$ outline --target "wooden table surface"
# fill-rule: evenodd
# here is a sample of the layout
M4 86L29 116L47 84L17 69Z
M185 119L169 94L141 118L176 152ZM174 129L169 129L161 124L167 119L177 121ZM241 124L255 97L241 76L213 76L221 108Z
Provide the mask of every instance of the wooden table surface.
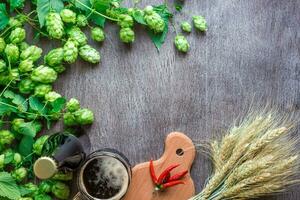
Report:
M207 140L223 133L233 122L236 117L242 114L245 107L255 96L263 102L271 101L285 109L299 109L300 96L300 0L187 0L182 13L175 14L176 24L183 20L191 20L191 15L201 14L206 16L210 28L205 36L194 32L187 36L191 46L191 50L186 56L176 52L172 43L175 33L172 27L165 44L159 54L154 47L146 33L142 28L137 28L135 43L130 47L123 44L118 40L118 27L110 24L106 27L107 38L103 45L91 43L100 50L102 58L101 64L94 66L80 61L70 67L66 73L56 83L56 89L68 98L76 97L80 100L83 107L87 107L95 111L96 120L93 126L87 130L93 150L105 147L115 148L124 153L130 160L133 165L154 158L159 158L163 151L165 136L172 131L182 131L196 141ZM199 153L193 167L192 176L196 183L196 189L199 193L211 171L211 162ZM291 192L273 199L295 200L300 199L300 187L293 187ZM150 4L149 0L140 5ZM160 1L150 1L155 4Z

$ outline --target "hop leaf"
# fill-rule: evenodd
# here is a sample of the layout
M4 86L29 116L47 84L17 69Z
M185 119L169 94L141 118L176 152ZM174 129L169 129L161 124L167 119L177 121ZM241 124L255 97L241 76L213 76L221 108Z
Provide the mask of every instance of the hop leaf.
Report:
M21 197L20 192L17 185L14 180L9 173L5 172L0 172L0 196L5 197L6 197L13 200L18 199Z
M80 57L84 60L91 63L95 64L100 62L100 57L101 59L99 52L95 49L93 48L89 45L85 45L81 47L80 46L79 53Z

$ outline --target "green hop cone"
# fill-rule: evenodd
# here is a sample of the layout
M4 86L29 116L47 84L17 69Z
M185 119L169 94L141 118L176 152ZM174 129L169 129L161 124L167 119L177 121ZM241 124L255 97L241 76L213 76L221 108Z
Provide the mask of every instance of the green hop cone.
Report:
M50 92L45 95L45 100L49 102L53 102L59 98L61 98L61 95L53 91Z
M59 14L58 13L50 12L49 12L46 17L46 23L45 21L46 27L50 37L56 39L61 39L64 34L64 28L62 20Z
M125 43L130 43L134 42L135 38L135 34L133 30L130 28L121 28L119 35L120 36L120 40Z
M66 23L70 23L75 24L76 22L76 13L69 9L65 9L61 10L60 14L62 21Z
M85 109L80 109L76 111L73 113L75 117L77 123L81 125L83 125L92 124L94 120L94 115L92 111L88 109L84 108Z
M28 59L26 60L24 60L20 62L18 67L19 71L19 72L24 73L32 71L34 66L33 61L32 61Z
M56 182L52 187L52 192L55 197L59 199L68 199L70 195L70 190L68 186L68 185L65 184L61 182Z
M86 61L94 64L99 63L101 58L99 52L95 49L89 45L85 45L81 47L80 46L79 53L80 57L84 60Z
M65 44L63 48L64 52L64 61L70 64L75 62L78 56L78 53L77 42L73 41L75 40L69 39Z
M14 133L12 133L8 130L0 130L0 144L1 146L6 145L10 145L12 143L15 138L13 134Z
M18 27L17 28L13 30L9 36L9 41L14 44L17 44L23 41L26 37L26 33L25 29Z
M5 166L5 156L6 155L2 154L0 156L0 170L2 170Z
M77 124L74 114L70 112L66 112L65 114L64 112L63 121L65 126L75 126Z
M125 28L132 27L134 23L134 20L133 19L130 15L122 14L118 16L119 19L118 24L121 28Z
M42 65L33 70L31 75L31 79L34 81L42 83L53 83L57 78L57 72L53 69L49 67Z
M58 65L62 64L64 56L64 52L63 48L57 48L55 49L54 49L48 52L48 53L45 57L45 63L50 66L52 67Z
M23 79L19 82L18 87L18 88L20 92L20 93L25 94L29 94L33 91L35 87L35 83L30 79L28 78L24 78L26 79Z
M7 68L6 63L3 59L0 59L0 73L6 71Z
M49 137L48 135L44 135L40 137L35 141L35 143L33 145L33 151L36 155L40 156L42 153L43 146L48 139Z
M71 28L67 33L70 39L72 39L72 40L77 42L79 46L83 46L83 45L87 44L87 38L85 34L81 31L79 27L74 26L74 27Z
M193 20L195 28L200 31L203 32L207 31L207 23L204 17L202 16L193 16Z
M41 84L37 85L34 89L34 95L38 97L43 97L48 93L51 91L52 91L52 86L47 84Z
M174 42L177 49L180 51L185 53L188 52L189 48L190 48L189 44L187 40L184 36L180 35L177 35L175 38Z
M42 181L39 186L39 192L42 193L50 193L52 189L53 184L52 181L49 181L45 180L47 181Z
M65 71L66 69L64 65L62 64L58 65L52 67L56 72L60 74L61 73Z
M22 51L20 56L21 60L27 60L27 59L32 61L34 62L36 61L41 57L42 53L42 49L34 45L32 45L30 46L24 50Z
M73 179L73 172L69 171L71 172L63 172L59 171L59 172L55 174L52 178L52 180L63 181L69 181Z
M21 163L22 161L22 157L20 153L14 153L13 163L15 166Z
M76 19L77 23L76 22L77 26L82 27L83 27L87 26L88 22L88 21L85 15L81 14L78 14L77 17L77 21Z
M15 118L12 122L11 126L12 130L19 133L20 131L20 127L25 123L24 119L20 118Z
M101 42L105 40L105 34L103 30L101 29L103 28L98 27L94 27L91 31L91 37L94 41Z
M46 194L39 194L35 196L34 195L34 200L52 200L52 197Z
M18 27L22 27L23 26L22 21L16 18L12 17L10 18L8 23L9 27L15 28Z
M20 168L19 168L15 170L12 172L12 176L17 182L21 182L23 180L27 177L27 172L26 168L22 167Z
M28 48L29 46L30 45L26 42L24 41L19 44L17 45L19 45L19 49L21 52Z
M17 200L33 200L33 198L31 197L22 197Z
M181 25L181 29L186 32L190 33L192 29L192 27L189 22L182 22Z
M25 195L31 197L32 197L38 193L38 186L36 184L29 182L30 183L26 183L24 186L28 191L29 189L29 194Z
M67 102L66 107L67 111L72 112L74 112L80 109L80 103L77 99L73 98L72 98Z
M1 54L4 50L6 46L5 40L1 37L0 38L0 52Z
M144 19L149 28L150 29L155 33L160 33L164 31L166 24L162 17L157 13L153 11L154 12L150 12L145 10L144 13L145 11Z
M11 63L16 63L18 61L19 57L19 50L18 46L17 46L13 44L7 44L5 49L4 51L7 57Z

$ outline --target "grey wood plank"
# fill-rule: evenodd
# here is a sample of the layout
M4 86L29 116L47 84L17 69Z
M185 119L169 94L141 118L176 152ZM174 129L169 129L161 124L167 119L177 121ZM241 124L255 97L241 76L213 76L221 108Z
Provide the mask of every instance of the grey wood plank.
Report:
M57 90L68 97L76 97L81 100L82 105L95 111L97 121L87 131L92 143L92 149L107 147L115 148L123 152L130 160L134 164L159 157L163 151L163 145L165 137L170 131L182 131L188 135L194 140L206 140L221 135L243 111L255 96L264 101L270 100L284 109L299 110L300 96L299 92L300 56L300 0L290 0L190 0L185 3L184 11L176 15L176 25L182 20L190 20L191 14L202 14L206 16L209 26L209 31L205 36L194 32L187 36L191 46L191 51L185 56L175 51L172 41L175 35L175 31L171 29L166 43L158 53L143 29L137 28L136 41L130 48L118 41L118 28L110 24L106 27L107 39L103 45L91 43L101 51L102 61L98 66L92 66L80 61L74 65L70 66L67 72L61 76L56 85ZM201 190L210 172L211 164L203 155L199 154L193 168L192 175L196 183L197 192ZM300 199L299 186L291 189L289 193L273 198L292 200ZM152 3L160 1L144 1L142 5Z

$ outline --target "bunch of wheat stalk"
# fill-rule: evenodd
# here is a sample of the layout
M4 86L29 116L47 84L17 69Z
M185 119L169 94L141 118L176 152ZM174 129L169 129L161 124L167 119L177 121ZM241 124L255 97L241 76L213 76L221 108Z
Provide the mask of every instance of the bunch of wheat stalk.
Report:
M207 183L202 192L189 200L209 200L232 199L247 199L256 198L284 191L289 186L299 183L298 175L299 171L299 157L296 146L299 140L293 133L295 129L295 122L292 117L288 117L279 114L275 111L268 111L270 112L251 113L238 125L233 126L225 136L219 141L214 141L210 143L210 155L213 161L214 169L212 176L208 179Z

